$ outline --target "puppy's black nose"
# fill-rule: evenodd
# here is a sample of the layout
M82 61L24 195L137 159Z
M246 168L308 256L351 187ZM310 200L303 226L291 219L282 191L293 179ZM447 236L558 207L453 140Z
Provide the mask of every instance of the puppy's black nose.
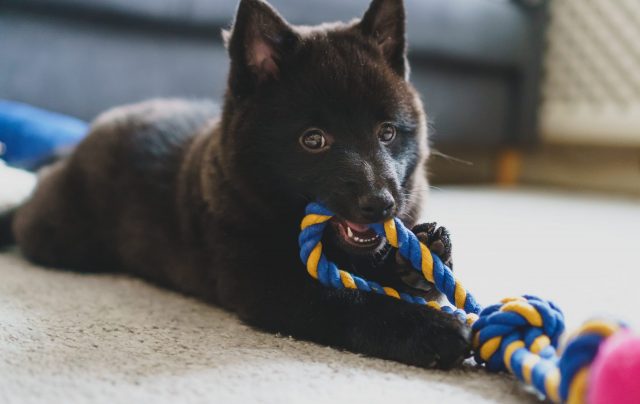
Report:
M378 192L365 195L358 198L358 204L361 216L369 223L381 222L389 218L395 205L395 201L389 191L383 190Z

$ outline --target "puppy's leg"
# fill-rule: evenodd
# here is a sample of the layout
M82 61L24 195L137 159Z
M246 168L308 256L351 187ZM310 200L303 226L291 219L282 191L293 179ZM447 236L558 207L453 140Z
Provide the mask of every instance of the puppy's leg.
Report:
M258 299L238 310L241 317L250 324L270 331L291 335L295 337L346 349L355 352L423 367L451 368L465 359L470 351L469 328L452 316L428 307L415 305L386 296L353 290L333 290L311 282L305 282L305 286L273 289L265 289Z
M38 186L30 199L16 211L13 221L13 233L23 254L32 261L42 265L85 272L93 272L114 270L118 267L107 251L106 243L102 243L99 238L100 230L98 224L94 222L85 202L87 196L84 191L85 185L70 173L66 161L62 161L55 164L44 177L40 179Z

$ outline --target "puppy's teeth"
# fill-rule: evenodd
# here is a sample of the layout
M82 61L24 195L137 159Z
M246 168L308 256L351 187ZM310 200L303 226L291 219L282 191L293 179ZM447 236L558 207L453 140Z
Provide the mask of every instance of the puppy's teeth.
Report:
M351 228L347 226L347 234L349 238L353 238L354 237L352 232Z

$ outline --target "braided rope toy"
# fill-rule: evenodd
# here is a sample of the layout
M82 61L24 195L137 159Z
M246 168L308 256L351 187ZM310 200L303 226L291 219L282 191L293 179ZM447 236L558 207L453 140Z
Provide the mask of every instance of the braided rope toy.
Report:
M598 353L602 347L617 336L631 336L623 323L595 320L585 323L566 343L562 351L558 352L559 340L564 330L564 317L560 309L552 303L530 295L505 299L499 304L482 308L443 262L396 218L371 226L377 234L384 237L415 269L453 304L455 308L397 291L341 270L323 254L321 240L325 227L334 214L320 204L312 203L307 206L299 237L300 257L310 275L324 286L339 289L352 289L381 294L416 304L426 305L453 315L472 327L472 338L476 361L492 372L508 371L551 401L572 403L595 402L608 402L612 394L624 397L630 403L640 403L640 389L633 378L626 374L626 384L622 388L618 379L612 388L611 371L612 361ZM640 376L640 340L632 336L631 349L635 355L630 370ZM622 395L613 391L621 389L627 392ZM600 363L595 370L591 369L594 362Z

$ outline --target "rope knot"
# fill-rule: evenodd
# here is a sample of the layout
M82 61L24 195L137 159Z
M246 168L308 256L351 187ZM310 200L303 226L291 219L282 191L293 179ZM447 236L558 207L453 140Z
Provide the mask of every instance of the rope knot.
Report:
M473 342L477 363L486 363L489 370L496 371L511 370L511 359L514 353L520 348L526 348L531 352L538 355L542 358L552 358L555 354L560 336L564 330L564 317L560 309L553 303L534 296L525 295L521 297L503 299L501 303L487 307L480 312L479 319L474 324L472 328L474 336Z

